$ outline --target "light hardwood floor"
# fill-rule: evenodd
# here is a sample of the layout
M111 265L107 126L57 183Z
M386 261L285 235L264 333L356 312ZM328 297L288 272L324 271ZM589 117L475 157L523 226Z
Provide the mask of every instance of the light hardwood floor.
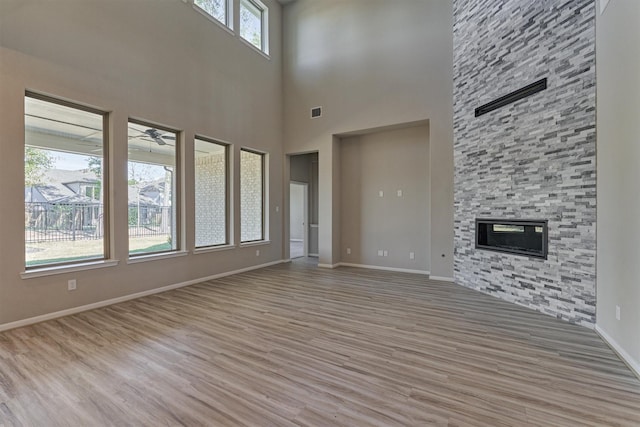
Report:
M593 331L557 320L450 283L430 281L423 276L345 268L328 271L297 262L212 281L0 334L0 425L49 426L149 425L354 426L477 426L482 425L589 426L640 426L640 382Z

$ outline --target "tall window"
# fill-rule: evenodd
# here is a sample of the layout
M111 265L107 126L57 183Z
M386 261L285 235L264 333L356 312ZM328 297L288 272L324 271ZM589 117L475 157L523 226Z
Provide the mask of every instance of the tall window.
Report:
M228 3L228 0L194 0L195 6L199 9L228 27L231 27L230 10Z
M198 136L194 143L195 202L195 246L199 248L229 244L227 222L228 215L227 210L228 172L228 150L226 145L207 140Z
M240 169L241 235L241 242L250 242L264 240L264 169L265 155L242 149L241 152Z
M128 208L129 254L132 256L173 251L178 249L177 192L177 132L139 121L130 120L128 126Z
M105 189L107 168L105 167L106 113L73 104L27 93L25 97L25 157L24 164L25 176L25 254L26 268L73 263L90 260L100 260L108 257L106 236L109 222L106 217L108 211L105 207Z
M267 29L268 23L268 9L259 0L240 0L240 36L257 48L268 54L268 33Z

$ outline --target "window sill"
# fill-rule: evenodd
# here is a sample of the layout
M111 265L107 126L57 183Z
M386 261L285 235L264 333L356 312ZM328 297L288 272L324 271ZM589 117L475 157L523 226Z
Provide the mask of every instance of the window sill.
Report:
M137 256L128 258L127 264L133 264L145 262L150 261L160 260L179 257L186 256L189 254L187 251L176 251L174 252L164 253L144 255Z
M258 48L248 41L243 38L244 37L239 36L240 41L251 48L252 49L256 52L263 56L266 60L271 60L270 55L262 50Z
M229 33L230 35L235 36L235 34L232 28L221 21L214 17L204 10L198 6L194 4L193 7L196 11L202 15L207 19L212 22L216 24L222 29Z
M268 240L262 240L260 241L255 241L243 243L240 244L240 247L250 247L255 246L270 245L272 241Z
M206 247L196 248L193 250L193 254L200 254L214 252L224 251L234 249L236 248L236 245L219 245L221 246L216 246Z
M71 265L44 267L36 268L24 271L20 275L22 279L26 279L49 276L53 275L76 272L80 271L103 268L116 266L120 262L117 260L103 260L99 261L95 261L80 263Z

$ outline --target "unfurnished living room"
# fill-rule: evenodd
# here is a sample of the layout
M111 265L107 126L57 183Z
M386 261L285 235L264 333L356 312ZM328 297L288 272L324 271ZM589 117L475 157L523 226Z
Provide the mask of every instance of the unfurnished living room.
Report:
M640 0L0 0L0 426L640 426Z

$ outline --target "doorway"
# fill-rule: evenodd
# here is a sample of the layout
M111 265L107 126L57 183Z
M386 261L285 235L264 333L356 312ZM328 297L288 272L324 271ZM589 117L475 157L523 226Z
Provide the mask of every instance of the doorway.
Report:
M292 181L290 184L290 259L308 256L308 226L309 222L308 207L308 184L306 183Z

